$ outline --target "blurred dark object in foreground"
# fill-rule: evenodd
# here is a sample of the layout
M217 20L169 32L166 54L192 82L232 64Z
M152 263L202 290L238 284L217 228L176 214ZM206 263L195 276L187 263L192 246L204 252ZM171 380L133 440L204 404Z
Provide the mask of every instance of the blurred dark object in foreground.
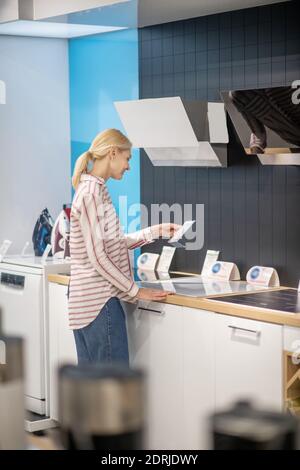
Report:
M25 417L24 406L24 368L23 359L24 347L23 340L18 337L5 336L2 331L1 316L1 308L0 310L0 450L25 450L25 442L24 421Z
M213 439L213 448L216 450L295 450L299 449L299 420L293 416L287 414L254 409L249 402L241 402L234 405L232 409L214 414L211 419Z
M143 374L139 371L134 371L123 365L109 365L88 364L79 366L63 366L59 372L59 401L62 444L66 450L132 450L143 449L144 411L145 407Z

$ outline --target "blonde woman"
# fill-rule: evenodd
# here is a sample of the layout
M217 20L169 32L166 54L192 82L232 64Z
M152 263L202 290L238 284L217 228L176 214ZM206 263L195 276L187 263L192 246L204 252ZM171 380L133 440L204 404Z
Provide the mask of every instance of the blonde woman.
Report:
M98 134L91 144L90 149L79 157L76 163L72 181L75 192L72 205L70 242L71 258L71 275L69 289L69 324L74 333L78 359L78 363L89 362L120 362L129 363L125 316L120 299L133 302L137 299L155 300L160 301L165 299L168 293L160 290L141 288L133 281L129 259L128 250L143 246L160 236L171 237L180 226L173 224L163 224L152 226L134 233L128 234L123 233L106 185L108 178L121 180L125 171L129 171L129 161L131 157L131 143L119 130L109 129ZM88 172L89 162L93 162L92 169Z

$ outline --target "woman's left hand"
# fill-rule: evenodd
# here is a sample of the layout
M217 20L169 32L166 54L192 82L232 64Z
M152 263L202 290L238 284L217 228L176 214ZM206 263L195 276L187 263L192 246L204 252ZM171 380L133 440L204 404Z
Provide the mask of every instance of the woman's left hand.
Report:
M158 236L159 237L168 238L172 238L177 230L179 230L182 226L177 224L171 223L163 223L153 227Z

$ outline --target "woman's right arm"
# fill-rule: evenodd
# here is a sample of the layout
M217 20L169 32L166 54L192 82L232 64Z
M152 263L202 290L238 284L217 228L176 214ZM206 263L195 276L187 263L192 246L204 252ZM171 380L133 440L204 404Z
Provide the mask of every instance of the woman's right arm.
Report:
M135 282L128 278L111 260L106 254L104 242L104 229L103 218L99 217L97 209L102 203L100 198L91 193L88 193L82 197L81 212L79 220L89 259L91 263L101 276L108 280L112 284L131 297L139 299L159 301L166 299L167 295L172 293L161 290L144 288L139 288ZM119 243L118 239L115 243Z

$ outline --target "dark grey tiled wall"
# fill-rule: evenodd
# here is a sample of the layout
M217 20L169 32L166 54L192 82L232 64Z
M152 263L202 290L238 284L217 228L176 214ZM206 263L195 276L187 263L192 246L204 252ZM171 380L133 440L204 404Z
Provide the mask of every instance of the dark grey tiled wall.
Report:
M240 146L232 126L229 121L230 140L229 149L229 167L225 169L177 168L153 167L146 154L142 151L141 166L141 202L149 207L151 203L205 203L205 246L200 252L177 250L173 268L199 272L207 249L221 249L222 259L237 262L243 276L253 264L274 266L278 269L282 284L295 285L300 277L300 167L262 167L255 157L246 156ZM288 85L295 79L300 79L300 31L297 13L297 2L284 3L143 28L139 31L140 98L179 96L188 99L205 99L219 101L219 90ZM158 247L149 245L143 251L156 251Z

